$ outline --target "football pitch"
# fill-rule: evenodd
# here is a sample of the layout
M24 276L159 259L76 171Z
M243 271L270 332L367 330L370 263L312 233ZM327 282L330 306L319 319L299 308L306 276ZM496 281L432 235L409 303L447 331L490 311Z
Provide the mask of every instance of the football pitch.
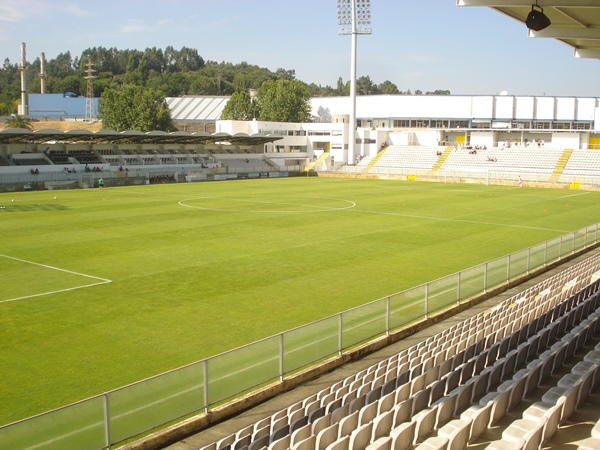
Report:
M0 359L1 425L95 395L336 313L534 245L600 221L600 192L455 184L311 177L158 185L101 189L0 193L0 276Z

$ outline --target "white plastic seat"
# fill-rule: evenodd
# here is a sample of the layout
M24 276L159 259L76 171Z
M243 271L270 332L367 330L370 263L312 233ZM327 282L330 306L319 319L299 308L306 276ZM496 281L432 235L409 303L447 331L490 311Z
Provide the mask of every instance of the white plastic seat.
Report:
M357 428L359 424L358 420L359 412L357 411L345 417L340 421L339 432L339 437L346 436L350 436L351 433Z
M542 443L547 442L555 434L558 429L564 403L564 397L561 397L556 404L549 404L541 402L536 402L529 406L523 413L523 418L528 420L537 421L545 417L546 421L543 431L542 438Z
M437 415L437 407L426 409L418 413L412 419L416 422L416 426L414 440L414 444L431 434L435 428Z
M469 433L468 442L472 442L484 432L486 431L490 422L492 406L492 401L488 401L485 405L473 405L461 414L461 419L470 419L471 423Z
M515 440L511 440L501 439L503 440L494 441L489 444L484 450L519 450L523 449L526 443L522 438L520 441Z
M391 437L390 436L386 436L378 439L367 446L365 450L392 450L392 444L393 442Z
M439 436L435 436L429 438L416 447L415 446L415 450L445 450L448 445L448 439Z
M549 389L542 397L542 402L552 404L557 404L562 396L564 398L564 403L560 420L561 423L568 419L575 409L579 394L581 383L578 383L570 387L566 388L556 386Z
M403 423L407 422L411 420L412 412L412 398L402 402L398 404L393 408L394 414L394 419L393 426L396 427Z
M470 429L472 421L470 418L461 419L463 418L453 420L439 429L438 434L440 436L448 439L448 443L447 450L462 450L467 447L469 439Z
M409 421L411 422L406 422L392 429L390 433L390 437L392 438L393 446L394 450L405 450L412 449L415 435L416 431L416 421Z
M291 440L289 434L276 441L270 443L269 447L268 445L268 450L286 450L290 448L290 444Z
M492 405L491 409L489 426L493 426L497 424L507 413L510 396L510 391L507 390L502 392L498 391L490 393L482 398L479 403L481 406L485 406L490 401Z
M535 420L519 419L510 424L502 433L502 439L520 444L521 440L525 441L524 450L536 450L540 448L542 439L543 430L547 420L544 416L540 420Z
M373 422L369 422L359 426L358 428L351 433L349 443L349 449L362 449L366 448L371 441L373 426Z
M374 418L373 423L373 433L371 439L373 442L384 436L388 436L391 430L393 425L394 415L394 411L388 411L382 414L381 414Z
M327 449L325 450L349 450L349 441L350 437L348 436L344 436L339 438L331 444L325 448Z
M330 426L322 430L317 434L315 444L315 450L323 450L336 441L338 437L339 433L339 423L335 422Z
M600 447L600 438L596 438L592 437L587 439L586 439L579 445L577 449L580 450L598 450Z

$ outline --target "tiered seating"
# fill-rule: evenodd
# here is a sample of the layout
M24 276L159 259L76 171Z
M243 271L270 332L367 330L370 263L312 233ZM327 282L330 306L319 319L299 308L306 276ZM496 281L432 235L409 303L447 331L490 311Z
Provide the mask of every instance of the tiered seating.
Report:
M442 170L474 172L496 171L501 172L509 172L517 174L527 173L552 174L563 151L562 149L545 149L542 151L536 149L520 148L493 148L482 150L477 150L477 153L473 154L467 148L458 148L452 151L442 166Z
M81 164L101 164L105 162L100 157L94 152L87 150L69 150L69 155L73 157Z
M600 176L600 150L594 150L574 149L562 173L563 175L572 176Z
M32 166L49 165L50 163L47 159L43 157L38 157L40 158L13 158L15 165L20 166Z
M69 156L66 152L51 150L53 151L47 151L46 154L52 163L56 165L66 165L71 164L71 162L69 158Z
M223 158L221 160L222 164L226 166L235 171L245 171L249 169L257 171L268 170L270 169L270 166L266 164L261 158Z
M586 343L600 334L600 279L591 276L600 269L600 253L504 301L495 307L457 324L403 351L204 448L209 449L336 449L385 449L436 448L461 449L484 433L488 426L495 425L538 387L541 381L556 373L567 359L582 349ZM500 448L504 445L535 443L548 439L555 431L549 424L559 423L568 416L567 403L575 409L600 379L598 372L600 352L589 352L584 362L573 367L573 377L563 378L555 390L550 389L538 404L504 430L503 439L492 443L490 448ZM570 389L577 389L576 402L565 393Z
M371 156L366 156L360 160L356 166L357 167L362 168L366 168L373 159L375 157Z
M440 147L399 146L393 144L387 148L383 154L372 167L379 168L416 169L430 171L439 158L438 152L444 148Z

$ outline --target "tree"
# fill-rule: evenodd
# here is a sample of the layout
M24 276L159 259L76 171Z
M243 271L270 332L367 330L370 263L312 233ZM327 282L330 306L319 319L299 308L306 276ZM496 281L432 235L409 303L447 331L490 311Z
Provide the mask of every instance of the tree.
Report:
M263 121L282 122L294 122L298 123L305 122L310 118L309 90L304 83L294 80L278 80L265 82L259 89L257 102L258 106L258 119Z
M396 84L388 80L386 80L378 86L380 93L386 95L392 95L399 94L400 92Z
M30 119L24 116L20 115L13 115L8 119L6 121L6 128L19 128L26 129L31 131L32 127Z
M111 88L104 90L99 100L98 110L103 122L103 129L114 129L118 131L137 130L146 132L155 130L170 131L174 130L169 109L164 96L159 91L136 86L126 85L119 88Z
M358 95L373 95L378 94L378 89L369 76L361 76L356 81L356 90Z
M337 87L335 91L336 95L339 96L346 96L350 94L350 82L344 83L342 77L339 77L337 83Z
M251 100L250 96L247 91L239 91L232 94L221 114L221 120L239 120L246 121L255 117L254 110L254 105Z
M332 121L332 117L329 108L324 108L321 106L319 106L317 113L318 118L320 123L331 123Z

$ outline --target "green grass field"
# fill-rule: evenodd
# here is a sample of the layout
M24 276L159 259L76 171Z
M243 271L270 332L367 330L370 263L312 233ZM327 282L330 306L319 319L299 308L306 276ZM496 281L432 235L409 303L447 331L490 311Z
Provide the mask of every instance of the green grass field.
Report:
M113 389L475 265L600 221L599 192L373 180L317 178L289 178L80 190L0 194L1 272L0 311L0 390L2 394L0 425Z

